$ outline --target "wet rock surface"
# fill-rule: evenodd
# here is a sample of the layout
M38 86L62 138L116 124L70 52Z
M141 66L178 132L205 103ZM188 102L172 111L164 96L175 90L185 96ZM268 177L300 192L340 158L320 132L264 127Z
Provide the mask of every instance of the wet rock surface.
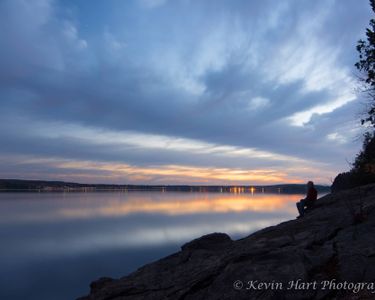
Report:
M241 240L233 241L225 233L214 233L201 237L182 246L180 252L173 254L158 261L142 267L133 273L120 279L102 278L92 283L90 295L78 299L91 300L192 299L196 300L205 299L375 299L375 293L371 293L371 286L367 285L354 294L353 289L328 286L323 290L322 285L323 281L336 283L345 281L355 283L360 282L375 283L375 184L359 188L325 196L317 200L316 208L300 219L293 220L260 230ZM288 289L291 281L305 283L304 287ZM269 283L268 287L259 288L259 283ZM310 282L317 282L315 286L305 287Z

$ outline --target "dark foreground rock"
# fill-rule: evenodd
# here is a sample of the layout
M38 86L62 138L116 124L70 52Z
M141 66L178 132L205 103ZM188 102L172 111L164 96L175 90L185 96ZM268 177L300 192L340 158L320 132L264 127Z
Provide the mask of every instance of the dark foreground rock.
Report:
M135 272L120 279L102 278L92 283L90 295L79 300L178 299L292 299L375 299L375 184L339 193L327 195L317 201L317 207L303 218L282 223L259 231L241 240L233 241L224 233L214 233L195 240L184 245L181 251L139 269Z

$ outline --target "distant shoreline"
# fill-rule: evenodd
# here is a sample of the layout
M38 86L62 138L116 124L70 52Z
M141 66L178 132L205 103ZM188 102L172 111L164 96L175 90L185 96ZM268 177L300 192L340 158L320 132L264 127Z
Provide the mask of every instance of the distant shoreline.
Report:
M170 192L211 192L234 193L272 193L295 194L306 193L306 184L288 184L266 185L136 185L126 184L122 185L110 184L84 184L71 182L57 181L30 180L10 179L0 179L0 192L100 192L121 191L125 192L132 191L147 191ZM319 193L325 193L330 192L330 187L323 185L315 185Z

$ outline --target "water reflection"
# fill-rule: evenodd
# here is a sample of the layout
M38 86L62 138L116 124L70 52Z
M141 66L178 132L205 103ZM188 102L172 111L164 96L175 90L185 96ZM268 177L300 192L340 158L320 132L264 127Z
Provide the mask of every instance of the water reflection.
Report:
M194 193L172 192L165 193L157 192L137 192L123 193L118 192L114 193L47 193L41 194L37 193L23 194L0 194L2 209L0 213L0 223L9 222L37 222L54 221L66 219L75 219L105 217L119 217L134 214L158 214L171 216L178 215L201 214L205 213L212 214L235 212L271 212L276 211L295 212L294 203L300 199L301 195L260 194L202 193ZM54 200L51 204L50 199Z
M295 203L302 195L262 194L252 194L147 192L107 193L0 193L0 236L3 244L0 250L0 299L59 299L56 295L57 289L61 294L61 299L72 299L79 295L87 293L88 283L99 276L121 276L150 261L174 252L184 243L192 239L211 232L226 232L234 238L240 238L258 229L295 217ZM65 278L75 278L74 283Z
M177 215L207 213L220 213L254 211L273 211L283 209L290 210L290 202L294 203L300 199L301 195L288 195L287 197L276 194L259 194L255 196L252 194L234 194L196 193L192 194L186 193L170 193L161 195L158 193L133 193L129 199L113 199L106 203L102 203L95 207L73 208L63 209L58 212L62 215L71 218L82 217L123 216L135 213L152 213L170 215ZM130 194L124 194L125 198Z

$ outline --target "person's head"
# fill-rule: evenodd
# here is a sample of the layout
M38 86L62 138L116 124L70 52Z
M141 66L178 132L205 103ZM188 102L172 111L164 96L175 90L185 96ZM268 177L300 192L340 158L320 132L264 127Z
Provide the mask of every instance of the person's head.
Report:
M313 181L308 181L307 184L308 189L309 188L313 188L314 186L314 185Z

